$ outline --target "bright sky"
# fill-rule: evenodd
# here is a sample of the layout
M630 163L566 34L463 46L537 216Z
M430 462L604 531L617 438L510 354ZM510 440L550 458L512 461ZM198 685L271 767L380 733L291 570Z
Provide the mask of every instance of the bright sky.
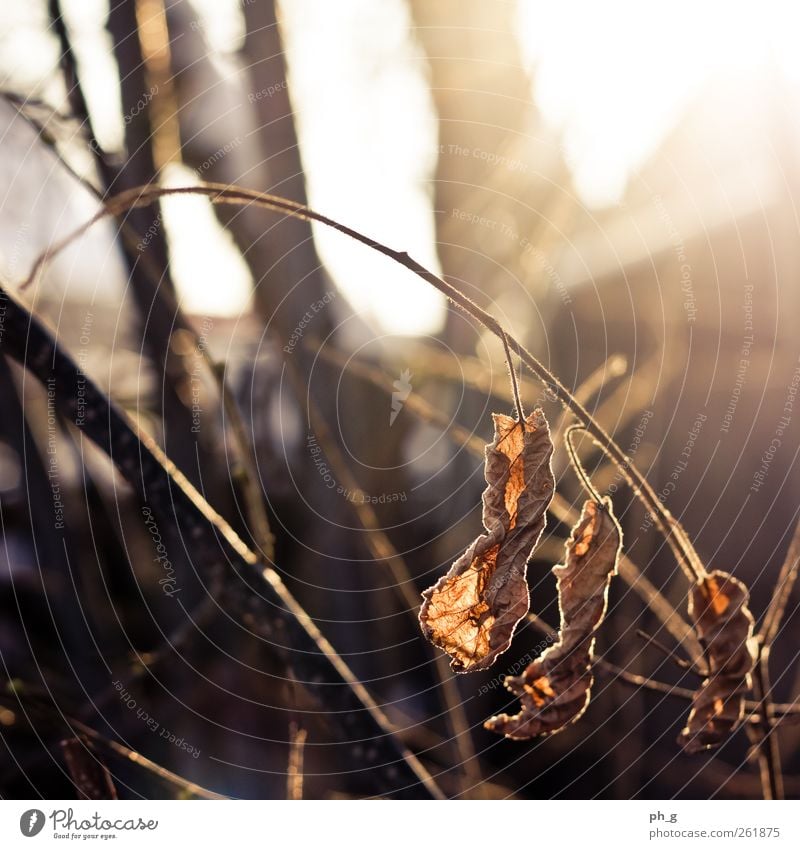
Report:
M800 52L796 44L800 27L800 5L794 0L763 0L757 4L715 0L674 0L667 4L644 3L639 0L605 0L601 3L575 0L518 0L520 39L526 59L535 74L534 95L544 118L564 132L564 147L580 194L590 206L618 202L632 173L653 153L694 96L715 76L744 71L756 73L771 66L796 81L800 76Z
M589 206L619 201L629 177L653 153L694 96L715 74L772 67L800 81L800 53L796 46L800 7L790 0L744 4L730 2L675 0L666 7L634 1L519 0L519 34L524 56L534 72L536 101L545 119L563 132L565 150L580 193ZM426 185L435 167L436 131L422 60L408 33L409 15L404 0L291 0L283 3L292 94L311 201L315 208L410 253L436 270L433 218ZM338 235L318 229L316 235L321 256L346 296L383 332L435 333L444 315L441 297L409 274ZM201 313L234 314L247 307L249 277L204 201L168 204L166 214L176 281L187 309ZM103 24L107 0L68 0L67 9L76 32L76 51L86 67L87 95L100 139L112 148L122 132L113 62ZM0 84L28 88L51 70L58 55L54 39L42 31L45 2L0 3ZM242 37L242 16L237 0L194 0L215 50L234 49ZM219 290L219 268L230 262L232 284ZM167 178L172 184L189 175L174 171Z
M398 249L403 249L432 270L438 270L431 200L426 187L436 166L436 127L422 59L409 35L410 19L404 0L338 0L334 3L317 0L291 0L281 5L286 24L290 81L302 153L309 180L309 201L312 207ZM320 254L347 296L385 331L392 333L436 333L444 320L444 299L435 290L398 265L320 226L314 232Z

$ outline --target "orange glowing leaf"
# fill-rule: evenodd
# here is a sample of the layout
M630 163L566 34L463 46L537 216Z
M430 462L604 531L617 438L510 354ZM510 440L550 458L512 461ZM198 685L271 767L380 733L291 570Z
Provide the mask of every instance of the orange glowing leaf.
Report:
M687 723L679 738L679 742L687 753L691 753L714 748L724 742L739 725L743 717L745 697L751 686L751 672L757 656L757 649L753 635L754 620L748 608L749 593L743 583L727 573L715 571L694 585L690 593L689 612L695 624L698 636L705 647L710 672L695 694Z
M452 668L460 673L486 668L509 646L516 626L528 612L529 600L526 573L527 562L545 527L546 511L554 493L554 480L551 468L552 444L547 423L542 410L536 409L522 422L501 414L493 414L495 440L486 447L485 474L487 486L483 494L483 522L486 532L477 538L439 581L423 593L420 622L424 636L450 656Z
M606 499L602 505L592 500L585 503L581 516L566 545L566 564L553 569L557 577L561 620L559 640L528 666L520 676L505 678L505 686L521 700L521 710L516 714L494 716L485 723L485 727L513 739L524 739L558 732L580 717L588 705L593 681L591 669L595 632L603 620L611 577L615 574L622 543L621 530L611 511L611 503Z

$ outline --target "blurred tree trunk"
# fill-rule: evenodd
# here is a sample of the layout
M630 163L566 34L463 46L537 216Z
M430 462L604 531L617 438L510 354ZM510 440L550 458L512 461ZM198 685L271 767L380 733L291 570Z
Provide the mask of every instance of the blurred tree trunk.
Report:
M288 92L281 44L272 2L249 3L244 6L248 27L242 62L238 56L225 56L225 61L234 66L234 73L226 74L208 57L208 48L193 9L183 0L171 4L168 10L185 161L196 170L201 179L229 184L239 183L257 191L276 193L305 204L305 184ZM254 274L256 304L260 315L279 338L287 341L307 311L332 288L316 253L310 224L299 219L279 216L260 209L220 205L214 208L221 222L228 228ZM314 316L314 334L325 338L335 325L329 309Z
M136 0L121 0L110 5L107 24L119 70L120 93L124 128L124 155L113 158L99 148L95 138L67 25L60 0L50 0L50 15L61 46L61 63L72 109L77 119L83 123L90 138L102 190L108 196L155 181L157 176L153 152L154 139L150 117L154 98L159 96L148 76L140 44ZM160 416L165 447L169 456L194 483L199 483L198 456L194 446L183 437L191 428L191 411L182 398L189 397L186 370L183 362L172 350L170 344L174 318L156 289L174 292L169 270L169 258L160 205L130 210L126 215L126 224L140 237L148 234L146 259L120 238L119 245L127 264L134 298L139 311L141 350L146 351L164 377L162 394L149 400ZM200 459L207 456L206 446L199 443ZM159 279L155 280L145 267L145 261ZM224 512L225 504L216 502L216 506Z
M442 0L436 3L410 0L417 36L429 61L431 90L438 115L439 154L434 187L439 254L444 274L471 293L476 286L479 299L490 301L502 293L505 313L528 324L514 328L539 350L549 286L542 261L559 239L555 233L572 212L568 175L556 138L546 132L531 99L530 77L523 67L515 30L515 5L493 0ZM447 342L460 352L474 352L475 338L461 318L451 314L446 330ZM525 286L537 300L535 305L525 296ZM543 254L525 249L530 244Z
M307 383L309 395L330 430L333 440L368 495L406 489L398 451L404 434L403 425L388 428L390 398L380 389L340 371L317 355L318 342L342 344L334 328L352 312L341 296L319 311L290 355L280 352L313 305L335 289L317 255L310 224L298 219L280 217L256 208L218 205L214 210L239 247L254 277L256 311L270 335L258 344L252 370L242 375L240 405L253 417L249 429L255 438L260 477L277 518L279 563L293 576L292 587L310 610L331 621L324 630L341 652L353 652L356 672L368 678L378 675L377 656L363 652L364 628L349 623L363 619L365 591L370 593L369 614L379 621L377 641L399 646L408 633L408 621L398 613L396 594L387 588L386 566L368 558L354 508L345 495L326 488L306 441L309 432L304 393L296 391L281 360ZM186 163L205 181L232 183L306 202L305 181L295 127L280 31L272 2L245 4L247 31L242 56L225 56L235 72L223 75L211 59L195 14L184 0L170 4L168 12ZM267 424L281 416L284 422L280 436ZM353 463L346 446L358 446L360 463ZM394 658L403 663L401 651Z
M137 328L130 346L137 355L147 354L153 365L158 389L137 400L137 413L153 412L152 422L160 429L165 452L190 480L204 489L210 502L241 532L243 526L230 494L229 475L223 459L219 429L211 408L206 413L208 424L195 439L187 438L194 422L188 401L190 390L189 358L177 354L172 344L176 312L166 236L159 205L131 210L124 217L131 238L148 236L145 250L120 237L117 242L125 260L138 316L120 317L121 324ZM63 570L63 581L73 572L96 576L98 569L115 564L103 578L103 587L110 587L118 611L111 620L106 616L108 599L91 595L92 587L87 590L87 609L96 611L104 647L113 655L119 644L150 648L154 639L151 610L143 612L136 602L150 590L150 540L139 546L144 534L138 503L125 488L115 489L113 510L104 496L94 475L105 460L92 462L81 454L83 497L77 500L89 510L83 517L73 517L74 539L70 547L72 564ZM63 71L75 117L83 123L91 140L102 196L109 196L157 180L149 111L153 99L140 46L135 0L125 0L111 5L107 23L119 69L125 151L122 157L111 157L99 148L95 140L67 20L63 18L60 0L50 0L50 11L54 29L60 39ZM170 557L180 578L194 575L191 554L177 540ZM161 606L162 594L150 600L150 608L165 619L167 630L180 615L173 605ZM106 330L100 343L112 350L118 341L109 337L117 322L98 322ZM181 599L189 608L194 604L189 591ZM176 673L175 685L186 676ZM122 620L122 636L115 633Z

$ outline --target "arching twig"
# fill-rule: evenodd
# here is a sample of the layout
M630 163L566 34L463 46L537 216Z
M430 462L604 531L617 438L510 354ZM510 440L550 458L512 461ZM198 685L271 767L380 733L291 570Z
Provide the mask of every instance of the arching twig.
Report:
M582 425L576 424L567 428L564 434L564 443L570 463L572 467L579 479L583 487L592 499L599 504L602 503L602 497L595 488L589 476L584 469L576 450L572 442L572 435L577 432L582 432L586 429Z
M173 195L200 195L208 197L212 203L251 204L283 214L321 223L382 254L402 265L448 297L450 301L472 317L501 340L505 339L509 347L573 414L625 477L635 494L651 514L654 524L663 535L688 579L693 583L706 574L703 564L682 526L659 500L653 488L613 439L551 371L513 337L504 330L498 320L454 286L439 277L402 251L398 251L354 229L290 200L234 186L208 183L197 186L168 188L149 185L126 191L108 200L103 209L74 231L53 245L38 257L22 289L37 279L43 266L54 256L85 233L95 223L105 217L150 204L162 197Z
M519 422L524 423L526 418L522 403L516 374L508 342L508 335L503 331L502 338L508 371L512 389L512 393L515 400L517 419Z
M0 353L11 356L43 383L54 378L56 411L72 421L84 410L82 432L109 455L133 488L167 522L176 522L190 537L196 562L208 579L226 575L225 597L231 612L245 629L266 640L274 639L273 623L281 623L285 642L302 662L306 687L318 693L325 704L337 700L337 708L351 716L354 727L362 727L362 733L374 740L388 761L373 771L382 775L388 788L405 781L400 793L444 798L441 789L412 752L404 745L386 716L286 587L277 571L249 548L162 451L155 441L114 405L80 369L40 321L9 296L0 285L0 302L4 310L4 324L0 344ZM81 397L86 408L79 407Z

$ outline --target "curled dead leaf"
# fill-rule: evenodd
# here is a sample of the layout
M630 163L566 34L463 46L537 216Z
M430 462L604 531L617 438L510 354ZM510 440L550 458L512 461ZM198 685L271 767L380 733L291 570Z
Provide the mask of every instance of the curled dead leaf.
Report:
M566 564L554 567L553 572L557 577L561 618L559 640L528 666L520 676L508 676L504 686L521 699L521 710L515 715L502 714L488 719L484 727L513 739L524 739L558 732L581 716L589 703L593 678L591 670L595 632L605 616L609 583L616 570L622 543L622 531L613 515L610 499L601 503L586 501L581 516L566 544Z
M538 407L522 422L500 414L493 414L495 440L486 447L485 474L487 486L483 494L483 522L486 532L477 538L436 584L425 591L419 619L424 636L450 656L452 668L461 673L489 667L510 644L516 625L528 613L529 597L526 576L527 562L545 527L547 507L552 499L555 484L551 467L553 447L544 413Z
M748 608L749 592L743 583L727 573L714 571L692 587L689 600L689 612L707 655L709 674L695 694L686 726L677 740L688 754L713 748L725 741L741 723L744 712L745 697L751 686L751 672L757 657L757 648L753 635L754 619Z

